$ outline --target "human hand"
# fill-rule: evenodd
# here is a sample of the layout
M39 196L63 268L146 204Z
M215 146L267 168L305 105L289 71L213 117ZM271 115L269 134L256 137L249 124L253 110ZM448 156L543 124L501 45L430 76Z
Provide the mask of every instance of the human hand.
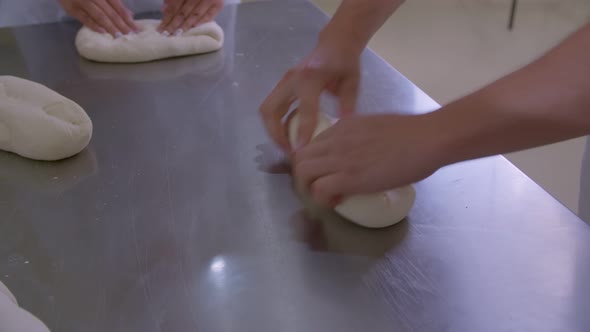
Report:
M320 43L314 51L297 66L288 71L261 105L260 110L264 124L270 136L284 151L289 152L296 150L309 142L316 127L320 96L324 92L328 92L338 97L340 114L344 116L354 112L356 104L360 80L360 64L359 53L347 51L335 46L324 43ZM298 100L299 102L298 111L300 115L300 125L298 134L299 140L296 147L290 146L287 134L287 130L282 120L292 104Z
M446 164L444 157L444 136L439 131L441 126L428 115L391 115L352 116L341 120L320 134L308 145L295 154L294 163L294 176L306 187L317 202L327 206L333 206L347 196L379 192L411 184L427 177Z
M221 0L165 0L163 9L164 17L158 29L161 33L179 35L184 31L186 31L202 23L208 22L214 19L215 17L223 7L225 1Z
M128 10L120 0L59 0L60 4L68 14L76 18L82 23L91 29L97 32L103 33L107 32L116 38L132 32L138 32L139 28L135 25L132 12Z

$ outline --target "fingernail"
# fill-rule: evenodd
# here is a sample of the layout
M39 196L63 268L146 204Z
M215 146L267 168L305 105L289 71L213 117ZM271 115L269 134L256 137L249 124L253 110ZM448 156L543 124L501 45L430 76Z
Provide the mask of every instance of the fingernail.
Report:
M171 35L170 34L169 32L165 30L165 31L162 32L163 35L167 37Z
M117 39L123 36L124 35L120 32L116 32L115 35L115 39Z
M102 34L106 33L106 30L102 29L104 28L99 28L98 31L100 33L104 33Z
M183 33L183 29L177 29L174 34L174 36L178 36L182 34Z

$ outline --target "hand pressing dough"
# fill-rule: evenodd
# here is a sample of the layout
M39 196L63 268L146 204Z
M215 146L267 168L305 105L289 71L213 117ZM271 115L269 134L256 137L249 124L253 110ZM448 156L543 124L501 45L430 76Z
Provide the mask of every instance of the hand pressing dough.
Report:
M407 186L384 192L372 194L365 194L352 196L346 199L333 210L346 219L361 226L372 228L381 228L390 226L399 222L405 218L414 204L415 198L415 189L411 186ZM297 130L299 126L299 114L296 113L291 115L288 121L288 129L290 144L295 145L297 141ZM336 122L323 113L319 113L318 118L318 123L311 140ZM301 192L301 187L297 189Z
M92 135L92 122L86 113L78 104L42 85L34 82L11 76L0 76L0 150L8 151L30 159L51 161L67 158L76 154L83 150L89 142Z
M2 282L0 282L0 332L49 332L50 330L37 318L27 311L19 307L15 298Z
M111 34L95 32L87 27L81 28L76 37L75 44L80 55L85 58L99 62L120 63L131 63L144 62L173 57L206 53L216 51L222 47L224 39L224 32L216 22L209 22L193 28L177 36L166 36L156 31L161 20L137 20L136 23L142 32L115 38Z

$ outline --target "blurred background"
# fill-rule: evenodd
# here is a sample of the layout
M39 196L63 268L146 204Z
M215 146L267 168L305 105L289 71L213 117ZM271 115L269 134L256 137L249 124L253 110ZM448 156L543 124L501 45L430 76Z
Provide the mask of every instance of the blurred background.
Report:
M388 21L375 36L369 46L388 62L442 105L473 91L534 60L590 19L590 0L406 0L405 4ZM530 177L574 212L578 212L580 185L581 164L586 138L573 140L507 155L505 156ZM341 0L312 0L330 16L334 12ZM516 5L512 29L508 28L514 1Z

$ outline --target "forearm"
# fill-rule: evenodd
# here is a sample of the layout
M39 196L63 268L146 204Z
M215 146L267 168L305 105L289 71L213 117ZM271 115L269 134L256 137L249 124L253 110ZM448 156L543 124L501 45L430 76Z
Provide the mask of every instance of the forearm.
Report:
M384 23L405 0L343 0L333 17L320 34L319 43L335 44L346 51L351 52L360 53L364 49L371 38Z
M492 155L517 151L590 134L590 24L578 31L540 59L529 65L468 96L446 106L429 116L438 133L441 144L443 163L447 164Z

